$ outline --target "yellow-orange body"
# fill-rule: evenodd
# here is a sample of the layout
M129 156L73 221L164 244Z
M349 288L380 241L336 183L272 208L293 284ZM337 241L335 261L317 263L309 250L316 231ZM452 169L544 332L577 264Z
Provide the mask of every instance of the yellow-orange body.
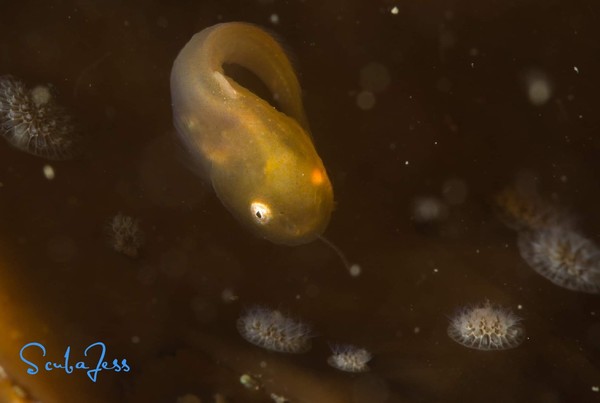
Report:
M295 245L312 241L326 229L333 206L333 191L323 164L313 145L303 107L299 83L287 57L278 43L268 33L251 24L233 22L214 25L194 35L177 56L171 72L171 87L174 121L179 137L202 171L210 180L217 195L230 212L242 223L260 236L276 243ZM226 75L223 69L223 64L237 64L249 70L262 80L278 102L280 111Z

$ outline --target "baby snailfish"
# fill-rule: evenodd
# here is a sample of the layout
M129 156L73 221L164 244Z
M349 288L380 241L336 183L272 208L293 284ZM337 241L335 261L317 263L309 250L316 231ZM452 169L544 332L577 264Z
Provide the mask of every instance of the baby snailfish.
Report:
M232 22L214 25L194 35L177 56L171 72L171 89L174 124L179 137L204 176L208 178L220 200L239 221L260 236L278 244L296 245L309 242L319 238L328 225L333 206L333 193L331 184L323 164L313 145L302 103L300 86L289 60L276 40L262 29L247 23ZM224 63L238 65L255 74L267 87L279 104L280 111L226 75L223 68Z

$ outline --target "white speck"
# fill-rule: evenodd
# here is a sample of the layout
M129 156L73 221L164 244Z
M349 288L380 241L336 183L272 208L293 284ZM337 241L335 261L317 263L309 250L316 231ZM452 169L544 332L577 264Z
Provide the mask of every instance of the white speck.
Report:
M471 62L470 64L471 68L474 68L474 62Z
M409 161L407 159L405 162L405 166L409 165Z
M480 252L480 250L478 249L476 249L476 254L479 254Z
M391 14L396 15L399 13L399 10L397 6L395 6L390 10L391 12Z
M261 386L260 382L252 376L248 374L242 374L240 378L240 383L245 387L248 389L257 391L260 390Z
M517 304L517 309L520 310L524 309L523 308L523 305L519 304L518 306Z
M434 273L438 273L440 271L436 268L434 268L433 271Z
M357 277L361 274L362 270L360 265L356 264L350 265L349 272L352 277Z
M527 74L526 81L527 91L528 97L531 103L536 106L540 106L546 103L550 98L552 94L552 89L550 81L545 73L535 70Z
M140 341L140 337L138 336L132 336L131 338L131 342L135 344L138 344Z
M55 172L52 166L48 165L44 165L43 169L43 173L47 180L53 180L55 177Z
M272 14L270 17L270 22L275 25L279 24L279 18L278 14Z
M574 66L573 68L575 72L575 73L579 74L579 70L577 66Z
M595 385L591 387L591 389L592 391L598 393L596 392L600 392L600 386Z
M421 327L415 327L413 331L414 331L415 334L419 334L421 329L419 328Z
M434 145L438 145L438 142L436 141L435 140Z
M280 395L274 394L276 393L271 393L270 396L274 403L289 403L289 399L287 397Z

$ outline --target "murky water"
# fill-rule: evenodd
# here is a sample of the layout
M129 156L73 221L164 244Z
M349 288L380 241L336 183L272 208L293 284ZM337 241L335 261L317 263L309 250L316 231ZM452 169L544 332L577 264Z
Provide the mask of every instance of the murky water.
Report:
M9 377L2 381L3 401L95 402L194 402L191 394L205 402L269 402L273 393L295 402L585 402L600 399L600 295L566 290L538 274L520 256L516 231L506 226L493 201L507 186L541 193L542 198L566 211L575 228L592 242L600 243L600 144L597 94L600 87L600 7L590 1L502 2L253 1L97 2L79 0L3 2L0 6L0 75L11 74L31 87L48 84L57 101L72 113L87 140L78 159L51 162L0 142L0 222L2 226L0 293L0 363ZM193 34L215 23L243 20L264 26L281 38L299 73L314 142L333 183L336 207L325 235L363 268L359 277L350 276L335 253L320 241L296 247L279 246L257 238L241 227L185 161L174 138L168 77L175 56ZM521 316L526 337L519 347L502 351L480 351L462 346L447 336L448 321L460 308L489 300ZM258 304L278 310L313 327L312 349L304 354L282 354L257 348L238 335L236 320L246 309ZM84 348L99 340L107 346L106 360L126 358L130 372L103 370L93 383L85 371L43 370L46 360L63 363L66 347L71 346L71 365L80 360L96 366L98 350L84 357ZM109 236L111 219L119 213L138 219L144 242L135 258L114 251ZM355 374L340 372L326 364L330 345L347 342L371 351L370 372ZM26 354L41 367L33 376L18 354L29 341L44 344L48 356L33 348ZM252 376L259 391L239 383L243 374Z

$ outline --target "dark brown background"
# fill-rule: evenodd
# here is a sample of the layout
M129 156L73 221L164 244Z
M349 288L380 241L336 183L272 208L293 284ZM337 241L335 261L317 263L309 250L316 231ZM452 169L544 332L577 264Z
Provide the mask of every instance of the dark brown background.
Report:
M533 272L520 258L514 233L497 220L489 203L497 190L525 178L575 213L589 238L600 242L599 177L600 7L592 1L239 1L4 1L0 6L0 74L10 73L31 84L52 83L91 139L85 155L78 160L53 163L57 178L48 182L41 173L44 161L0 143L0 220L2 232L2 324L7 330L0 340L0 362L14 379L43 401L106 401L175 402L178 396L193 392L208 402L213 393L223 393L232 402L267 401L267 393L244 391L238 380L251 361L281 360L284 367L271 377L276 387L283 387L297 369L309 378L298 378L303 391L331 385L331 402L585 402L600 398L591 388L600 384L600 298L561 289ZM293 248L269 244L244 231L200 180L186 169L173 145L168 73L178 51L194 33L217 22L238 20L256 23L276 32L293 55L299 72L315 143L333 182L337 207L326 234L364 268L362 277L350 278L333 252L318 242ZM488 299L516 310L519 304L528 336L518 349L501 352L481 352L461 347L446 336L447 319L461 306ZM234 324L244 307L258 303L280 308L312 324L317 334L312 351L303 357L259 353L238 336ZM95 385L82 374L26 374L17 352L26 341L45 342L58 361L69 344L77 352L95 340L106 342L111 356L126 357L134 369L130 374L101 373ZM140 218L148 240L138 259L132 260L111 251L104 234L107 221L119 211ZM354 342L375 352L371 374L356 377L339 374L325 364L329 342ZM449 206L446 220L423 226L415 222L411 208L417 196L444 198L444 184L455 177L469 190L463 203ZM361 69L375 61L389 70L390 85L376 96L375 108L365 111L355 105ZM534 107L527 97L526 76L533 69L545 73L554 91L546 104ZM230 288L240 300L225 304L220 295ZM280 17L277 26L268 20L273 13Z

